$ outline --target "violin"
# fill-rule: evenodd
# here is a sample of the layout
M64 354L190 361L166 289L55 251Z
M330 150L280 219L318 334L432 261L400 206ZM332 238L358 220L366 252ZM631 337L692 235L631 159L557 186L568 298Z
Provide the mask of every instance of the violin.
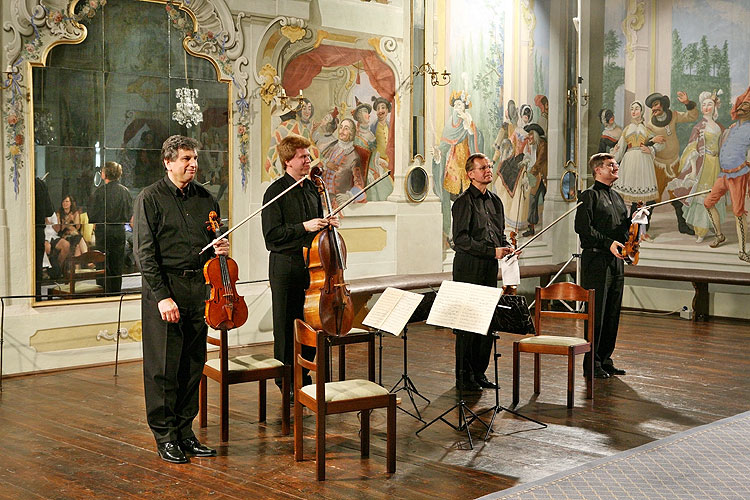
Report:
M354 317L353 305L348 285L344 280L343 272L346 268L346 247L343 239L334 226L329 225L315 236L311 246L307 251L308 270L310 275L310 285L306 293L304 308L304 319L313 329L322 330L331 335L340 336L346 335L351 329ZM317 166L311 168L309 175L324 200L328 214L332 213L331 201L322 177L322 169Z
M238 266L234 260L224 255L220 255L211 259L205 263L203 270L206 283L211 285L210 297L205 302L205 321L211 327L217 330L227 330L241 326L246 322L248 315L248 309L243 297L238 295L235 284L238 279ZM218 237L221 224L218 214L214 211L210 211L206 227Z
M620 250L620 253L626 263L632 265L637 265L639 258L640 244L644 231L641 223L633 222L629 227L627 240L624 242L623 246ZM643 206L643 202L638 202L637 208L641 208Z

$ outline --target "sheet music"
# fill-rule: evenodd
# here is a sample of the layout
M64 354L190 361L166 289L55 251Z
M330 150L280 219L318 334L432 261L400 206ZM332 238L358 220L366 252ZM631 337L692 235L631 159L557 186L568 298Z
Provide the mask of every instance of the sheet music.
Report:
M362 322L364 325L399 336L410 318L424 297L420 294L406 291L388 286Z
M500 298L502 290L498 288L445 280L441 285L427 320L427 324L468 331L485 335L487 335L494 312Z

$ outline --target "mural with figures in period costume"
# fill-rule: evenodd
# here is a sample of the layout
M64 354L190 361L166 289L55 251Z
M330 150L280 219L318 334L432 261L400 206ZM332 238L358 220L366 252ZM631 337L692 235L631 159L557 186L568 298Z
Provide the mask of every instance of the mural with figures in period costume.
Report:
M506 228L525 236L532 236L541 224L547 183L547 142L549 23L549 1L531 1L447 0L445 11L441 13L448 29L438 45L453 79L442 94L443 102L435 103L438 113L432 131L437 143L433 145L433 173L435 194L442 200L443 230L446 247L451 244L451 202L470 185L464 167L467 159L472 153L483 152L493 161L494 175L491 189L501 197L505 210ZM479 11L488 12L478 19L471 14ZM507 68L508 63L517 65L512 71Z
M274 106L268 119L263 122L263 133L268 142L264 147L263 166L263 180L272 180L285 173L276 151L276 145L289 134L301 135L312 141L310 149L313 161L320 160L333 208L354 197L357 203L384 201L394 189L392 179L380 182L363 194L363 187L383 176L392 177L394 162L395 105L394 100L396 81L394 73L380 53L372 48L359 48L362 44L353 37L349 37L352 46L330 45L324 42L303 53L291 58L281 72L281 84L288 96L304 96L292 110Z
M613 187L629 202L651 204L711 189L711 194L702 194L653 209L643 248L674 247L701 251L736 262L735 258L750 263L744 187L750 174L750 63L746 19L750 18L750 1L720 2L693 0L661 0L653 10L642 1L607 0L604 33L604 72L600 117L602 128L599 151L613 152L620 165L620 177ZM635 40L640 44L647 40L648 50L634 50ZM654 74L642 75L642 68L649 68Z

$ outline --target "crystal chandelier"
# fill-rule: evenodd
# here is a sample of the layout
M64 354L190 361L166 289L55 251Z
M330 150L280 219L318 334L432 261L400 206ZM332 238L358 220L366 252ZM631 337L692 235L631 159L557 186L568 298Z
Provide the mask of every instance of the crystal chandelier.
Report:
M176 105L176 109L172 115L172 119L185 126L189 129L193 124L197 125L203 121L203 116L200 107L195 101L198 96L198 89L193 89L187 87L176 89L176 96L179 100Z

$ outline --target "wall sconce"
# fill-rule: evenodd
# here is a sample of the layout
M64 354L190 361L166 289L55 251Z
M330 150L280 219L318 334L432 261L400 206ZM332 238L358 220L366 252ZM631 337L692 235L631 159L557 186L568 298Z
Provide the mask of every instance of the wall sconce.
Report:
M587 106L589 102L589 96L588 89L584 88L583 92L580 96L580 100L581 106Z
M0 86L0 90L6 90L13 86L14 82L16 79L19 72L17 66L8 65L2 73L4 77Z
M291 97L287 95L285 90L278 81L273 81L268 84L258 88L258 94L266 104L270 105L273 103L275 107L279 107L282 112L291 111L296 111L301 105L304 98L302 90L300 89L299 93L296 97Z
M577 93L577 86L573 86L568 89L567 94L567 102L570 107L574 107L576 104L578 100Z
M445 70L441 73L434 69L429 62L425 62L420 66L415 68L406 80L402 83L397 91L397 93L404 87L408 85L409 91L411 92L413 88L413 83L415 78L422 75L430 74L430 82L432 86L447 86L451 81L451 74Z

